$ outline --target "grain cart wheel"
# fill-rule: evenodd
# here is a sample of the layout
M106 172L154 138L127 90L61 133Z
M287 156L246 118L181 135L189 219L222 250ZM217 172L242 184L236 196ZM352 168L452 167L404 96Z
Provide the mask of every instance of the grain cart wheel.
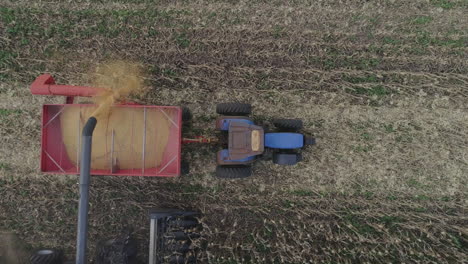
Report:
M246 116L250 114L251 112L251 106L250 104L240 103L221 103L217 105L216 110L217 113L222 115L233 116Z
M182 120L183 122L187 122L192 120L192 114L189 108L184 106L182 108Z
M279 130L283 131L287 131L296 132L302 129L303 127L303 123L301 119L275 119L274 121L273 119L273 123Z
M302 159L302 154L300 153L274 153L273 156L273 162L274 164L283 165L294 165L301 161Z
M189 108L184 106L182 106L182 134L185 135L191 130L192 124L192 114Z
M30 258L30 263L33 264L62 264L63 252L59 250L51 249L41 249L34 252L34 253Z
M186 175L190 174L190 165L188 161L183 161L185 160L181 161L180 170L181 175Z
M237 166L217 166L216 171L216 176L220 178L227 178L231 179L238 178L244 178L248 177L252 175L252 167L249 165L239 165Z

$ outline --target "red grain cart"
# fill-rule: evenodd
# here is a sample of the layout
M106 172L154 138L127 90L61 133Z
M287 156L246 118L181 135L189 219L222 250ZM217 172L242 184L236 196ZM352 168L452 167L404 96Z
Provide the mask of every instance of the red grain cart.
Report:
M182 115L182 108L175 106L156 106L140 105L132 103L125 103L111 107L113 112L105 122L99 122L94 135L100 139L94 139L91 175L97 175L158 176L163 177L173 177L181 175ZM66 104L44 104L42 111L42 122L41 171L47 173L80 174L79 161L81 149L81 131L90 113L96 109L96 105L90 104L73 104L75 96L89 97L96 95L104 89L83 86L57 85L51 75L45 74L38 77L31 85L31 93L39 95L57 95L66 96Z

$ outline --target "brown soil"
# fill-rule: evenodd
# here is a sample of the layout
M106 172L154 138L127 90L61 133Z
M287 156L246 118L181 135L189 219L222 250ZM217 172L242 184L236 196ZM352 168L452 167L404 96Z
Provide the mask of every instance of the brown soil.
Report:
M213 134L216 102L243 101L253 103L255 121L269 124L271 118L303 118L306 132L317 137L317 146L304 151L304 162L294 167L278 167L265 160L255 164L253 177L240 181L225 181L214 178L216 146L186 146L182 152L191 165L191 175L175 179L114 177L93 177L91 192L90 246L100 238L116 235L127 222L134 227L141 242L142 258L146 259L149 223L146 213L149 208L159 206L197 209L202 212L206 244L202 242L201 263L459 263L468 258L467 206L468 180L468 30L468 6L464 0L368 1L191 1L161 1L156 3L140 0L118 1L105 0L98 3L5 1L0 6L0 163L0 228L14 232L30 244L64 248L69 255L74 254L77 199L77 176L45 176L38 172L40 148L40 110L43 103L61 103L64 99L29 95L28 86L40 73L49 72L62 84L93 84L89 74L99 62L120 59L140 62L146 71L147 92L135 98L140 103L160 105L185 105L193 110L194 121L188 135Z

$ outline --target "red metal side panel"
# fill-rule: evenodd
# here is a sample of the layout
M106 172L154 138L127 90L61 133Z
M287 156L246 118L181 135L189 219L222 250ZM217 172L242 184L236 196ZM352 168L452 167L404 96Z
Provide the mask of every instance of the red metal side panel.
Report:
M76 138L76 151L75 160L70 159L65 146L63 138L60 117L66 108L83 108L92 106L94 105L68 104L58 104L54 105L44 105L42 118L41 171L47 173L70 174L79 174L79 158L81 146L81 131L82 127L77 126L78 130L76 134L80 136ZM142 158L136 163L134 168L120 169L113 172L109 169L92 169L91 175L111 175L134 176L149 176L174 177L180 175L181 148L182 128L182 111L180 107L168 106L119 105L114 107L129 109L143 108L143 111L152 111L159 110L170 122L168 140L164 150L161 163L152 167L139 166L139 162L146 163L146 158ZM152 149L147 150L143 149L143 153ZM134 139L133 134L129 140ZM77 123L79 120L79 116L77 116Z

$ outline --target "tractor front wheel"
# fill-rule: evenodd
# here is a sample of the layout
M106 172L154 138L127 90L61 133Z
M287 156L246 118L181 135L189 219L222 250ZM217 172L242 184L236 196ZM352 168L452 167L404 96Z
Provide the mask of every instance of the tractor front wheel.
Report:
M252 167L249 165L238 165L234 166L217 166L216 171L216 176L220 178L234 179L237 178L244 178L248 177L252 175Z
M273 162L274 164L283 165L295 165L299 162L302 161L302 154L300 153L274 153L273 156Z

